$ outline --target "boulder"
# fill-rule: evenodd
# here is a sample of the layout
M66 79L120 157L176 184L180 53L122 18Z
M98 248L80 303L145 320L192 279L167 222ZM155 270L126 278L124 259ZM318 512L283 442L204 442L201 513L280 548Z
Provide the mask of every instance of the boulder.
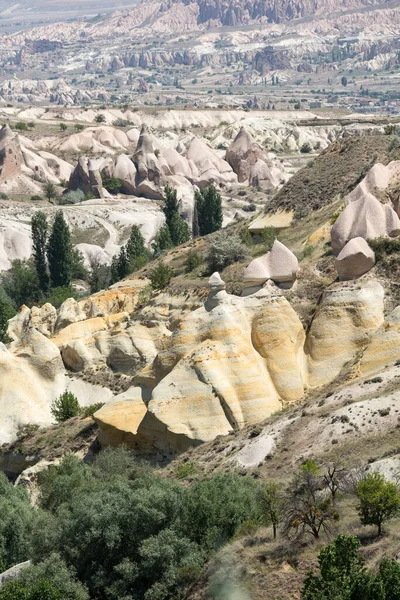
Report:
M331 233L332 248L338 254L352 238L363 238L364 240L375 239L379 237L397 237L400 233L400 219L394 210L388 204L382 205L372 194L368 193L355 200L350 202L339 216L332 228Z
M98 411L94 415L94 419L99 426L100 430L99 435L99 441L104 446L119 446L122 444L128 444L133 445L138 429L147 411L146 405L142 399L141 389L138 387L132 387L125 392L116 396Z
M45 303L41 308L34 306L32 307L30 317L30 322L31 326L47 337L51 337L53 335L57 318L57 311L54 306L49 303Z
M59 310L57 318L55 325L55 330L58 331L64 328L73 323L85 320L87 317L80 304L73 298L67 298L62 304Z
M259 159L251 168L249 175L249 185L253 187L260 187L267 190L275 189L279 184L281 179L279 170L275 168L270 168L265 161Z
M375 264L375 254L366 241L361 236L350 240L339 254L335 262L335 267L341 280L356 278L368 272Z
M253 286L260 286L270 279L277 283L286 283L294 282L296 278L298 269L298 261L295 255L285 246L276 239L271 249L267 254L252 261L245 270L243 277L244 282L248 285Z
M162 194L161 190L164 184L163 175L160 162L155 153L153 142L150 132L147 126L143 125L141 129L136 151L132 158L134 164L137 172L135 180L136 184L136 194L152 199L162 199Z

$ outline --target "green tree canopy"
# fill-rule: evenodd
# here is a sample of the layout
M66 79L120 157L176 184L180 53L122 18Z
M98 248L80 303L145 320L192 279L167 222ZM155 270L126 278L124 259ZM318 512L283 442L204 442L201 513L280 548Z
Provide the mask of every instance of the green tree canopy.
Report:
M320 552L318 560L319 564L319 575L309 573L305 579L302 591L302 600L400 600L400 565L397 561L389 559L383 559L376 574L367 570L362 556L359 552L360 542L357 537L341 535Z
M39 282L40 288L44 294L47 294L49 287L49 278L46 253L48 237L48 227L46 215L41 211L37 211L32 218L31 224L33 247L33 258Z
M165 216L166 224L167 228L168 228L172 244L175 246L182 244L190 239L190 231L189 227L179 214L179 204L177 198L177 191L168 186L164 188L163 205L162 209Z
M59 287L68 286L72 278L73 256L73 250L71 241L70 230L64 218L62 211L58 211L55 217L47 248L47 254L51 280L53 287Z
M396 484L386 480L382 474L376 472L370 473L359 482L357 486L357 495L359 500L359 504L357 508L362 525L376 525L378 529L378 535L381 535L383 523L388 520L400 514L400 493Z
M198 226L200 235L206 235L212 233L221 229L223 220L221 195L217 191L215 186L212 185L194 193L195 195L196 210L198 222Z

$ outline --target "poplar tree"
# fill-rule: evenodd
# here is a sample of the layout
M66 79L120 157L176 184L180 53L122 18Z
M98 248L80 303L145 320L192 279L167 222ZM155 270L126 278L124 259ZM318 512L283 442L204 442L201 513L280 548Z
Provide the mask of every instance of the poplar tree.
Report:
M179 245L189 240L190 238L190 230L188 225L180 215L179 212L179 204L177 198L177 191L167 186L164 190L163 205L162 209L166 220L166 225L168 228L173 246Z
M32 218L31 225L33 248L33 257L41 291L45 295L48 293L50 280L49 278L46 254L48 237L48 225L46 215L41 211L37 211Z
M51 282L54 287L68 286L71 282L72 277L73 255L73 250L69 228L64 218L62 211L57 211L49 239L47 249L47 255L50 273Z
M198 224L199 232L202 236L212 233L221 229L223 220L222 207L222 200L214 185L212 185L199 191L195 191L195 200Z

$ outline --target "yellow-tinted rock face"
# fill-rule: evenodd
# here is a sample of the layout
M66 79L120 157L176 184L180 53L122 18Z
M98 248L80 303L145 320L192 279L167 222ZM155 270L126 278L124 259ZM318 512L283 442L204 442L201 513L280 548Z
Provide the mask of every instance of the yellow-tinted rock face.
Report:
M381 326L374 334L370 343L365 350L359 364L359 373L362 378L377 372L386 366L395 363L400 357L400 307L397 307L387 318Z
M284 401L291 402L299 401L303 396L307 378L303 347L305 340L305 333L302 325L297 315L285 298L278 297L266 301L257 314L253 322L252 333L252 338L255 349L265 359L265 363L273 383L279 395Z
M126 443L147 452L171 453L261 421L287 404L301 401L305 390L332 383L344 371L365 376L400 358L400 312L396 311L383 323L383 288L376 281L340 282L326 290L312 322L307 336L297 315L280 290L271 284L255 294L241 298L228 294L220 277L214 274L209 283L210 292L205 304L186 314L172 334L162 322L152 318L141 323L130 319L128 311L116 312L117 308L129 306L113 291L101 294L104 309L111 312L85 319L91 301L84 306L72 301L65 304L63 316L64 327L50 340L31 326L33 322L47 333L52 330L56 315L49 305L32 311L25 307L10 323L9 331L14 340L0 364L3 376L0 380L0 399L36 398L42 415L49 415L49 402L64 389L58 378L64 373L61 356L67 369L78 371L98 366L129 374L139 373L133 378L134 387L110 401L96 414L102 445ZM164 292L164 299L170 315L172 303ZM22 410L32 419L23 399Z
M309 376L308 381L309 387L318 387L332 381L338 376L345 365L356 359L369 343L373 335L383 323L383 298L384 294L382 286L374 281L370 281L363 285L357 283L337 284L325 291L323 300L315 315L307 339L306 348Z

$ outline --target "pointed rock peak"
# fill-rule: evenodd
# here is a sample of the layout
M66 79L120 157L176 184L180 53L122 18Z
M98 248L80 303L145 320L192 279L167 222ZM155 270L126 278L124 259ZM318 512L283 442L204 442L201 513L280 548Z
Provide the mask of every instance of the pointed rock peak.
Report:
M7 138L14 138L16 135L11 129L8 124L4 124L0 129L0 142L6 139Z
M141 128L139 137L136 150L136 153L141 152L145 154L154 153L152 137L149 129L147 125L143 124Z
M292 281L296 279L298 267L298 261L295 255L283 244L276 239L271 249L267 254L254 260L249 264L244 273L243 280L249 282L256 282L261 284L270 279L278 283Z
M210 288L221 288L221 289L225 288L225 283L218 272L214 272L211 276L208 281L208 284Z
M248 130L243 126L242 126L233 141L231 145L231 147L243 146L249 147L254 143L254 139Z

